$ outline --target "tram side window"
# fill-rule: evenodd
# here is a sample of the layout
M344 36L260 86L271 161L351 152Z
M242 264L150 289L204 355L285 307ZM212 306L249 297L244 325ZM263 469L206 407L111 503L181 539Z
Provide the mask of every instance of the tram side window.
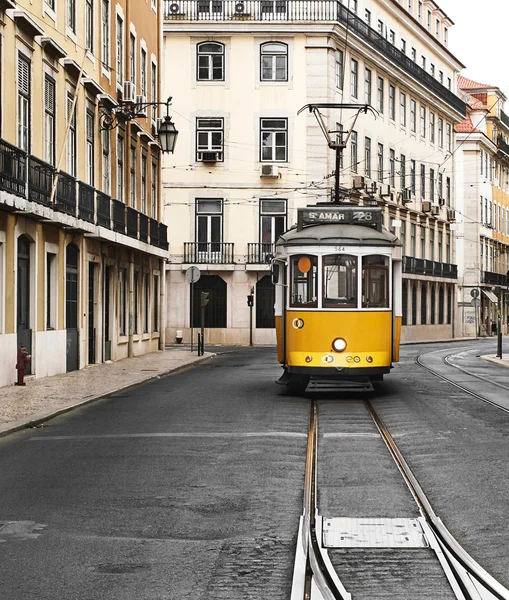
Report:
M389 258L385 256L373 255L371 256L364 256L362 259L362 308L389 308Z
M323 257L323 299L322 306L325 308L357 308L357 256L344 254L342 255L329 255Z
M317 257L310 255L298 255L291 258L292 287L291 290L291 307L317 307Z

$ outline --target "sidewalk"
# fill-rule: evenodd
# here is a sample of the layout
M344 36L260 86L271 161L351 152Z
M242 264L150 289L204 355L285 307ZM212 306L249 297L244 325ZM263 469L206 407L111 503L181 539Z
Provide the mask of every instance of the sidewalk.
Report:
M92 365L77 371L38 379L28 378L24 387L18 387L13 385L0 388L0 436L38 424L52 417L134 385L154 379L215 356L214 353L207 352L201 357L185 348L172 348L115 362Z

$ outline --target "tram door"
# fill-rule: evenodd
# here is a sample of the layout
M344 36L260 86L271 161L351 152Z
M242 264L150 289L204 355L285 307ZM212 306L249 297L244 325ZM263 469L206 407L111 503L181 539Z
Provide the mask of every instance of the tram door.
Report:
M18 241L17 288L17 343L18 349L22 343L29 355L32 355L32 331L30 327L30 241L24 236L19 236ZM31 362L25 368L25 375L32 375Z
M78 249L74 244L68 244L66 252L66 326L67 348L66 371L73 371L78 369L78 359L79 355L78 338L78 258L79 254Z

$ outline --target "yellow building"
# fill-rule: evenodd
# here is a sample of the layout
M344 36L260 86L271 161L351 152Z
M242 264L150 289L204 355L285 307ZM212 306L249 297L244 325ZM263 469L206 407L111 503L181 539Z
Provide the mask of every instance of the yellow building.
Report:
M155 136L158 107L145 105L159 100L158 82L160 17L156 0L86 0L82 3L71 0L0 1L1 82L0 151L0 386L14 382L17 349L22 343L32 356L30 374L40 377L85 367L89 364L146 353L164 346L164 325L160 308L164 303L164 265L168 248L166 227L160 221L160 145Z

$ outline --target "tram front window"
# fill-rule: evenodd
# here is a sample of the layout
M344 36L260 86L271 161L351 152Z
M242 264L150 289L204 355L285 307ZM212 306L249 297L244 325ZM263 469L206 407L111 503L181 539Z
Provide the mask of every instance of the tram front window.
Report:
M372 255L362 257L362 308L389 308L389 258L385 256Z
M357 256L343 254L344 255L329 255L323 257L323 300L322 305L326 308L357 308Z
M298 255L291 258L291 278L292 283L291 294L291 307L310 307L312 308L317 306L317 257L312 255Z

